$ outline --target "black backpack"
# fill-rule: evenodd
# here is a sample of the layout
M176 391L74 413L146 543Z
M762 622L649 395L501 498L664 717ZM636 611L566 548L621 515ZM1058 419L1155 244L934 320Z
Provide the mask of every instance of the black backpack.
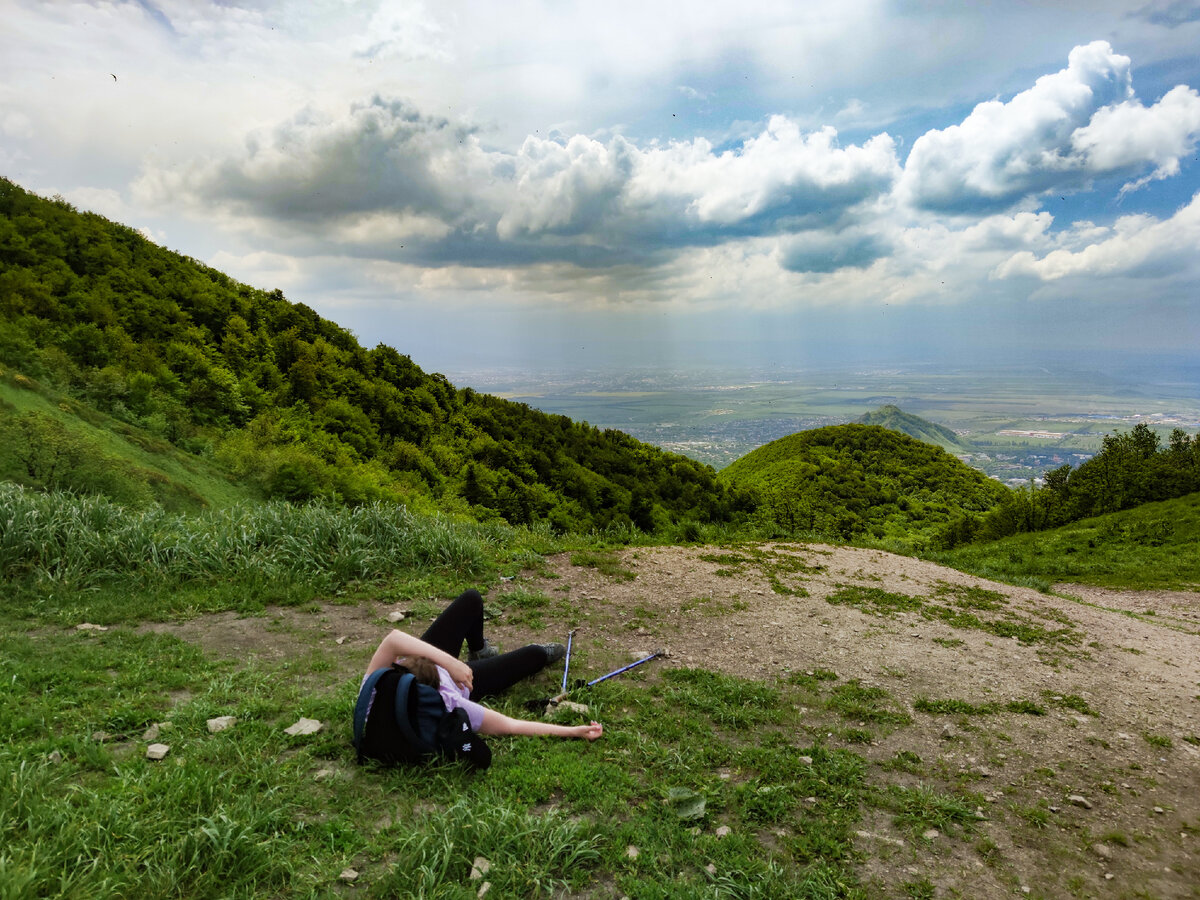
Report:
M477 769L486 769L490 764L492 754L483 739L471 729L466 712L460 709L448 711L437 689L417 681L413 674L401 668L383 667L371 673L360 688L354 712L354 730L353 741L360 763L369 758L364 749L368 710L380 679L392 673L398 673L395 697L394 717L400 736L400 746L387 748L399 762L419 764L438 757L462 760Z

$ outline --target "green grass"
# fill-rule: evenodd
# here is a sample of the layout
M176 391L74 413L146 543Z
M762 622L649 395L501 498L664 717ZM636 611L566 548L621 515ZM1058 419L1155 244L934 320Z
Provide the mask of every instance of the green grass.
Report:
M10 580L87 590L109 582L166 583L304 579L331 590L353 582L405 573L450 570L465 576L480 576L493 561L488 545L509 530L411 514L405 508L376 503L346 510L318 504L301 506L279 503L239 506L192 516L175 515L157 507L132 511L106 500L59 493L42 494L0 482L0 576Z
M1046 587L1055 581L1072 582L1119 588L1193 590L1200 586L1200 563L1193 549L1200 543L1200 493L1183 498L1148 504L1129 510L1084 520L1050 531L1017 535L999 541L966 545L947 552L924 554L927 558L963 571L1014 584L1034 583Z
M1005 711L1018 714L1041 716L1046 714L1045 708L1032 701L1024 700L1016 700L1005 703L994 702L978 704L973 704L967 701L952 698L934 699L919 697L913 701L913 708L920 712L937 715L962 715L966 716L989 715Z
M615 552L607 551L579 550L571 554L571 565L595 569L601 574L614 580L623 581L631 580L636 577L635 573L621 563Z
M100 413L0 366L0 430L9 446L0 450L0 478L16 479L28 476L11 452L18 441L6 431L20 416L33 416L50 426L62 441L57 450L73 449L82 455L59 472L75 490L94 488L144 503L156 502L181 511L196 511L205 507L219 508L254 499L253 492L231 480L226 472L210 460L179 450L166 441L143 430ZM53 448L42 447L43 454Z
M496 897L550 897L609 885L623 895L642 897L862 897L853 869L853 829L870 794L864 761L855 754L790 739L799 722L793 707L776 689L700 670L669 670L659 683L613 682L594 688L589 701L607 729L597 744L523 738L494 738L495 765L476 777L455 766L392 770L355 766L347 732L356 682L335 678L314 692L308 658L278 664L211 660L178 639L123 629L97 633L25 631L6 623L0 633L0 780L6 801L0 808L0 896L338 897L338 873L348 866L358 870L363 897L471 897L479 886L468 879L473 860L481 855L492 863L487 878ZM705 799L702 816L681 821L664 801L674 787ZM161 739L172 748L165 761L147 761L142 731L158 721L171 723ZM281 730L302 715L327 723L316 736L288 738ZM230 730L210 735L204 722L217 714L239 719ZM779 832L779 848L770 852L756 836L767 825ZM502 709L520 715L518 691ZM737 781L719 778L721 767L739 771Z
M1052 619L1065 627L1050 628L1022 617L1021 612L1011 607L1002 594L973 587L956 586L943 583L931 598L886 591L875 587L843 586L826 597L831 605L852 606L866 613L887 618L894 618L903 613L917 612L925 619L939 621L958 629L982 631L1003 638L1015 638L1024 644L1040 644L1056 647L1070 646L1079 643L1080 635L1065 616L1057 616Z

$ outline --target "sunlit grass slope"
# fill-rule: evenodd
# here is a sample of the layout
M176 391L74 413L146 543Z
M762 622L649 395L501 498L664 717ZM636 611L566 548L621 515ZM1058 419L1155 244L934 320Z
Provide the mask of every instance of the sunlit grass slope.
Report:
M1040 582L1042 586L1058 581L1137 589L1194 589L1200 586L1200 493L1178 499L1151 503L1129 510L1083 520L1054 530L1021 534L985 544L970 544L932 555L932 559L958 569L1009 582Z
M231 480L225 471L211 460L186 452L136 426L117 420L0 365L0 478L33 486L106 496L137 507L156 502L171 510L197 510L207 507L219 507L251 499L253 492Z

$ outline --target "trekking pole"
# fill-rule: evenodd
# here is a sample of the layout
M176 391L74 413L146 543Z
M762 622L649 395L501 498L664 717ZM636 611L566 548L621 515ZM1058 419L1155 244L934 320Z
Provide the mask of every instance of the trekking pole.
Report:
M575 629L568 632L568 639L567 644L565 661L561 687L561 691L565 693L567 691L568 677L571 656L572 642Z
M548 705L555 705L564 699L573 689L581 687L589 687L609 679L661 656L666 656L666 649L660 649L647 656L588 682L578 681L575 686L569 689L565 687L558 695L548 698L526 701L525 707L532 710L544 708Z
M656 658L664 655L665 651L661 649L645 657L591 681L587 682L585 686L589 687L602 682L643 664Z

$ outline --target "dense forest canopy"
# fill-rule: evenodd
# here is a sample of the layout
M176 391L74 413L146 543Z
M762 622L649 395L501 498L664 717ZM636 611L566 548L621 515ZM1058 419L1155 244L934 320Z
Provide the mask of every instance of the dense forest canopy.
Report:
M629 526L649 531L676 522L728 522L748 509L748 498L719 484L711 468L628 437L453 386L441 375L424 373L410 358L383 344L367 350L350 332L276 292L253 289L197 261L161 248L131 229L0 180L0 362L189 452L211 457L264 497L301 501L317 497L352 503L383 499L418 503L516 523L547 521L560 531ZM5 437L31 455L48 452L57 432L38 412L5 415Z

